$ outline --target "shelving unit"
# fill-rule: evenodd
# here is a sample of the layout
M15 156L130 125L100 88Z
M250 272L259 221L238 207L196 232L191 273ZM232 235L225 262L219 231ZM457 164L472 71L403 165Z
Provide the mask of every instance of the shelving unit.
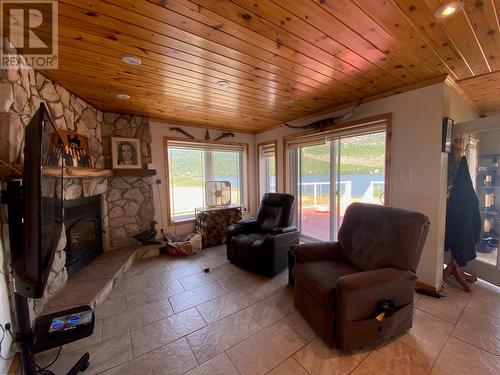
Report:
M498 202L496 198L498 189L500 189L500 154L482 154L479 159L479 165L477 169L477 183L476 183L482 221L482 227L481 240L476 247L476 251L486 255L498 252L498 244L500 229L500 221L497 216L500 212L500 199Z

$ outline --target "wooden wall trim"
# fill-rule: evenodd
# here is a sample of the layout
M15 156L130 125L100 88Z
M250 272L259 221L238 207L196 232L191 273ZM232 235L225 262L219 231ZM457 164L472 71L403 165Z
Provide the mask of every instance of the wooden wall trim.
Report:
M440 282L437 286L433 286L419 281L417 280L415 284L415 288L418 288L434 292L440 293L443 289L443 282Z
M371 123L380 122L386 122L386 144L385 167L384 201L387 205L390 201L390 175L391 159L392 137L392 113L386 113L380 115L368 117L363 119L353 121L327 127L321 130L314 130L297 133L286 136L283 137L283 191L286 192L286 180L287 162L286 164L288 147L288 141L312 134L319 134L323 131L334 130L339 130Z
M386 142L385 165L385 169L384 174L385 172L384 180L385 178L384 191L384 205L389 205L391 200L391 165L392 143L392 113L388 113L386 120Z
M256 172L257 178L256 201L259 205L260 197L260 155L259 151L261 146L270 145L268 144L273 144L275 148L275 178L276 192L278 192L278 167L277 169L278 162L278 143L277 139L273 139L267 141L256 144Z

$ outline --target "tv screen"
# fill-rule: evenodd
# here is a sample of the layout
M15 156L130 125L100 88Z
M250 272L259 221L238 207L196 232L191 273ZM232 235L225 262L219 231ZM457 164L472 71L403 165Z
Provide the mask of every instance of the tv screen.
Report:
M48 160L54 157L54 143L62 146L62 141L48 113L46 106L42 103L26 128L24 151L24 165L22 189L23 203L23 239L21 255L16 262L16 288L25 297L38 298L42 297L52 265L54 257L63 229L63 170L62 163L58 166L48 166Z

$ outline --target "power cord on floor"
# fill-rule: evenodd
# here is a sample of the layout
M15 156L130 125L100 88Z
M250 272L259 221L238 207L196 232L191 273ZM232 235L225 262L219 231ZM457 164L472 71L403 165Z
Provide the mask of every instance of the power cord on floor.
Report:
M4 327L1 323L0 325L0 328L2 332L2 335L0 339L0 358L6 361L8 361L12 359L16 356L16 353L9 357L5 357L1 354L2 346L4 340L6 335L6 330ZM11 334L10 329L11 328L7 329L7 330L11 335L12 337L12 332Z
M56 375L55 373L47 369L50 367L57 361L61 353L62 347L61 345L58 350L57 354L53 361L51 362L47 365L43 367L43 368L37 365L36 364L37 370L39 375Z
M1 348L7 332L8 332L13 339L15 344L16 342L11 330L11 326L9 322L4 326L0 324L0 330L2 331L2 335L0 339L0 358L4 360L10 360L15 357L17 353L15 353L11 356L6 358L1 353ZM50 367L57 361L60 355L62 350L62 346L60 346L57 353L56 357L47 365L43 367L36 365L38 375L57 375L52 371L47 369ZM21 365L22 367L22 360Z

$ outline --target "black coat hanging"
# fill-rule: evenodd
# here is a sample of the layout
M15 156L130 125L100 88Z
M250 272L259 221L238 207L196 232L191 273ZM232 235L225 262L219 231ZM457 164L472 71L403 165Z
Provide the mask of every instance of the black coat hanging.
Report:
M476 258L475 245L480 241L481 227L481 221L478 198L474 190L469 171L466 158L464 155L460 160L447 204L445 242L445 249L451 251L452 256L456 261L460 267L466 266L467 262Z

